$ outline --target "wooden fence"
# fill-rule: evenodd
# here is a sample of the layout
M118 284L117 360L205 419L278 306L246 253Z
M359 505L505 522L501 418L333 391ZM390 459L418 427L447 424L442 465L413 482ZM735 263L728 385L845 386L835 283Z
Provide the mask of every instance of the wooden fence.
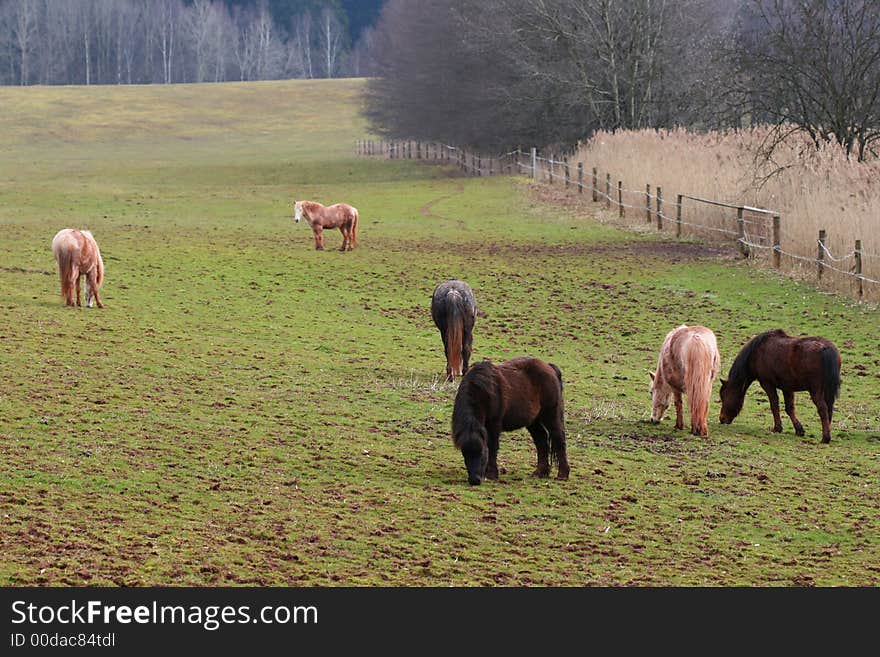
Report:
M860 301L865 300L867 284L874 293L880 292L880 281L863 275L863 263L866 258L880 259L878 255L863 253L861 239L855 240L854 249L844 256L836 257L829 251L826 230L819 230L816 256L785 252L781 246L783 222L781 214L772 210L722 202L685 194L676 194L674 203L664 203L663 188L647 183L644 190L628 190L620 179L613 185L611 172L601 177L598 167L593 167L587 181L583 162L570 164L566 158L539 157L537 149L533 148L526 152L521 149L498 155L487 155L479 152L440 143L409 140L359 140L357 144L357 155L382 157L388 159L412 159L450 164L459 168L464 174L476 176L511 175L525 175L536 181L562 185L580 195L589 193L593 202L602 203L621 218L626 217L627 210L634 212L644 210L646 223L655 225L658 231L674 229L675 236L681 238L685 229L691 234L710 234L717 240L735 242L741 255L750 258L766 256L773 268L781 270L783 257L801 269L815 267L815 279L818 285L832 273L847 280L848 291ZM730 212L710 224L705 218L708 207ZM670 206L675 209L674 216L666 214Z

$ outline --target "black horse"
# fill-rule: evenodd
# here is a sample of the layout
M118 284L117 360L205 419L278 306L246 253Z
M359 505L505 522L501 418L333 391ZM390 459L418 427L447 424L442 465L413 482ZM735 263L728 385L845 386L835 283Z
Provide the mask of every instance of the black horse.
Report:
M437 285L432 296L431 307L432 318L441 334L447 361L446 380L453 381L455 376L461 376L467 371L472 349L472 333L476 315L476 302L473 291L467 283L456 279L450 279Z
M822 425L822 443L829 443L831 438L830 426L835 402L840 386L841 357L835 345L829 340L819 337L792 338L779 328L756 335L742 348L731 366L727 380L721 380L721 423L728 424L741 412L747 388L756 378L768 396L774 420L773 432L782 432L777 388L783 391L785 409L798 436L804 436L804 428L795 416L794 391L809 391L812 400L818 411Z
M462 451L470 485L479 485L483 478L498 480L497 456L500 433L525 427L531 435L537 450L537 466L533 474L542 478L549 477L551 457L557 464L557 479L568 479L570 468L567 460L564 421L563 389L561 373L557 366L532 357L519 357L495 365L487 361L478 362L471 367L461 380L455 400L452 419L453 444Z

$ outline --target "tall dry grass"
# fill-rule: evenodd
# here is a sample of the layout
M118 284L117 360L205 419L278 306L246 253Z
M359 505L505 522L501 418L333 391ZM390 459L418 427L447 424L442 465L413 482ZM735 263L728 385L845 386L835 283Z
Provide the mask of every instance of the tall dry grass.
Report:
M628 220L645 222L645 184L650 184L653 195L657 187L662 187L664 231L675 231L676 196L680 194L773 210L781 216L782 267L787 271L817 281L818 230L826 230L827 265L820 284L851 295L856 291L855 278L833 270L851 271L855 263L853 253L856 239L862 240L863 276L880 282L880 161L861 163L847 159L842 149L831 143L817 150L796 134L775 148L770 161L761 156L772 136L768 127L745 130L697 134L683 130L597 132L569 161L584 163L586 183L592 166L599 169L600 190L605 191L605 175L611 173L615 204L617 180L622 181ZM682 205L683 233L721 241L736 239L736 210L698 203L685 199ZM769 261L771 239L770 216L745 211L746 239L761 246L750 250L753 256ZM865 299L880 301L880 283L864 282ZM656 211L656 199L651 199L652 206Z

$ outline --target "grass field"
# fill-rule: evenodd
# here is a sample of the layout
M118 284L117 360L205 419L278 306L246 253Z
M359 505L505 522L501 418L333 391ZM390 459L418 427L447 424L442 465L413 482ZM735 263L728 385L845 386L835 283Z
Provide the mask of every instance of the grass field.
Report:
M562 585L877 585L880 581L880 334L877 311L746 266L728 252L617 229L547 202L525 179L465 179L445 167L355 158L352 154L366 127L357 115L359 80L104 88L0 88L0 337L0 585L230 585L395 586ZM747 338L772 327L830 337L843 353L843 383L829 445L820 445L819 418L804 392L796 396L807 437L771 433L768 402L756 384L734 425L719 426L714 398L706 440L649 422L648 376L665 332L682 322L706 324L718 334L724 373ZM466 279L478 298L473 360L533 355L555 362L563 370L571 480L533 480L534 450L525 430L501 435L501 480L471 488L448 433L455 386L440 382L446 361L428 310L433 286L451 275ZM65 308L49 244L57 229L70 226L92 229L106 259L105 310ZM339 253L340 233L327 235L328 251L315 252L308 226L291 222L291 201L297 198L349 202L361 209L360 244L352 253Z

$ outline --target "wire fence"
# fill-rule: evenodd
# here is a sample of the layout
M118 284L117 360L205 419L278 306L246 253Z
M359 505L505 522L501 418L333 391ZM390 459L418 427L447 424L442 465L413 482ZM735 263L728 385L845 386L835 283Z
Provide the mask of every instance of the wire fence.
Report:
M474 176L525 175L536 181L563 186L579 196L589 194L592 202L604 204L608 211L616 210L618 218L631 220L640 215L659 231L674 231L676 237L687 235L715 241L735 243L744 258L768 260L774 269L793 268L805 276L815 276L817 284L824 284L834 275L843 282L842 288L861 301L867 297L880 298L880 262L867 268L870 273L877 269L876 278L865 275L865 261L880 260L880 254L864 253L861 239L855 240L853 249L844 255L836 255L829 249L826 230L819 231L814 255L782 249L782 214L774 210L734 204L681 193L664 197L662 187L647 184L643 190L626 188L620 179L613 185L611 172L600 177L598 166L587 172L582 162L571 165L567 159L542 158L534 147L528 152L518 149L502 154L488 155L437 142L364 140L356 142L358 155L443 162L457 166L465 174Z

